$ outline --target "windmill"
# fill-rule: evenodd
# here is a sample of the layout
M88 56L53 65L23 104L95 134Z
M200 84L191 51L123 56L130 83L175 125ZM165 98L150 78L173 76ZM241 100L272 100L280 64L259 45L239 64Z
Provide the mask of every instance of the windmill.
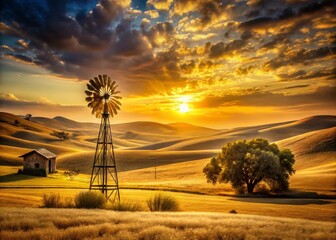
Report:
M117 173L117 169L115 160L114 149L112 139L112 133L109 118L115 116L120 109L121 103L119 102L120 96L117 95L121 92L116 90L118 86L117 86L115 81L112 81L110 77L106 75L100 75L89 80L85 93L87 94L86 100L88 103L88 107L92 108L92 112L97 118L101 118L101 122L97 142L93 164L90 183L90 190L97 190L103 193L106 199L112 202L119 201L120 203L120 197Z

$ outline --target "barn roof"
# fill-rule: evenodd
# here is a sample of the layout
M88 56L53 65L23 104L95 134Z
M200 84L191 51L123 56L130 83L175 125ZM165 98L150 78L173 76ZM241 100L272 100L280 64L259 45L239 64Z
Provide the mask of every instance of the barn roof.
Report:
M48 159L53 158L57 157L56 156L55 154L43 148L38 148L40 149L36 149L29 152L20 156L21 157L23 157L32 153L35 152Z

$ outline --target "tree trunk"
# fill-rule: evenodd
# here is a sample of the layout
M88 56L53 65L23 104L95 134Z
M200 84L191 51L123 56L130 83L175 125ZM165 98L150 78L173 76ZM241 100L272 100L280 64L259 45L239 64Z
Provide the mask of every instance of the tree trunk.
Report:
M247 189L249 194L253 194L253 192L255 185L250 183L251 184L247 184Z

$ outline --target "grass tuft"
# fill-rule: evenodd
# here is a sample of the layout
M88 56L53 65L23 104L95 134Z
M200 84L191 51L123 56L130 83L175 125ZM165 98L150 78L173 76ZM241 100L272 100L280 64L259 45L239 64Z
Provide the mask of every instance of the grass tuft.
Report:
M43 194L43 200L42 198L43 206L43 207L48 208L59 208L63 207L63 201L61 195L58 193L52 193L48 194Z
M104 208L105 206L106 201L104 196L102 193L95 191L84 191L86 192L81 192L76 195L74 199L75 205L78 208Z
M147 200L147 206L149 207L150 211L178 211L179 209L179 204L177 200L172 196L161 193L157 194L154 195L154 196Z
M114 203L110 209L116 211L128 211L130 212L143 211L143 207L138 203L134 202L127 201L123 202Z

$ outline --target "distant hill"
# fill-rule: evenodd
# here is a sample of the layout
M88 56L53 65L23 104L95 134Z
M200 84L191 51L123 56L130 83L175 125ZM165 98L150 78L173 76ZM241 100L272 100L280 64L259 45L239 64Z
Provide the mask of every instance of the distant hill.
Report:
M225 143L240 139L250 139L258 137L266 138L271 142L275 142L282 148L290 148L295 155L296 162L294 166L296 173L291 179L291 187L311 191L322 191L333 194L336 184L336 116L313 116L308 118L292 121L223 130L214 129L183 123L164 124L153 122L132 122L112 125L113 139L118 166L118 170L127 175L127 179L137 184L144 176L152 176L153 166L159 166L160 175L164 174L169 179L174 179L173 183L169 181L163 182L167 186L174 184L192 186L202 184L203 188L208 189L202 170L211 157L217 154ZM59 116L54 118L34 117L29 121L9 113L2 113L0 115L0 165L22 165L22 160L19 156L33 149L43 147L57 154L58 169L63 170L77 168L83 173L90 174L99 126L97 123L81 123ZM63 141L50 134L54 131L64 131L69 133L70 140ZM135 176L131 175L132 171L136 171ZM150 184L161 184L154 182ZM174 169L175 165L179 169Z
M272 141L276 141L308 132L329 128L336 126L336 116L331 116L325 115L323 116L315 116L306 118L286 124L276 126L260 130L259 131L260 135Z

